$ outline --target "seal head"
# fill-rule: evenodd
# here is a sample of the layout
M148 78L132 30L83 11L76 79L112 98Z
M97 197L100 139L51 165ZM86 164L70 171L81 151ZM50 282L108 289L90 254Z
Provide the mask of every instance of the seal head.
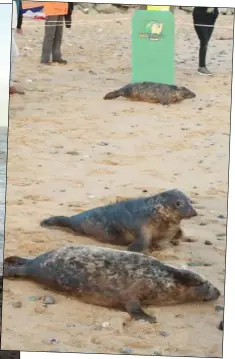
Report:
M190 99L196 97L196 94L191 91L185 87L179 87L179 93L181 98L184 99Z
M161 193L161 205L166 208L169 208L171 213L174 213L177 218L182 219L188 219L197 216L197 211L193 208L191 200L187 197L184 193L177 189L173 189Z

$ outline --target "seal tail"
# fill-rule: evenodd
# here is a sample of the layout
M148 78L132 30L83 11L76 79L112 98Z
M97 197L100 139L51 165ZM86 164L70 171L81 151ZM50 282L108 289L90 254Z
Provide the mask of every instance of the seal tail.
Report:
M71 227L71 221L69 217L63 216L56 216L52 217L42 220L40 223L41 226L44 227L56 226L61 227Z
M20 257L15 256L11 256L4 259L4 276L5 278L14 277L26 277L27 275L27 264L32 261L31 260Z
M103 99L105 100L109 100L114 99L118 97L122 96L122 91L120 90L115 90L117 91L110 92L105 95Z

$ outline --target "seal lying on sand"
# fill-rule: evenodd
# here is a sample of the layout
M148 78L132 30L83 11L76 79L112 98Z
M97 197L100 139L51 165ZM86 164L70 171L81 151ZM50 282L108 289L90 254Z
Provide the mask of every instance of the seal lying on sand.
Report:
M132 100L153 103L159 103L163 105L168 105L172 103L180 102L185 99L190 99L196 97L195 93L192 92L186 88L177 86L151 82L143 82L139 83L129 84L115 91L109 93L104 96L104 100L114 99L121 96Z
M220 292L208 281L198 274L190 270L180 269L161 263L153 257L144 254L86 245L68 246L45 253L31 260L19 257L9 257L4 260L4 277L25 277L40 283L52 289L71 293L78 296L84 302L101 306L122 309L126 310L136 320L142 319L151 322L156 322L156 318L147 314L142 310L141 305L161 305L194 301L204 301L215 300L220 296Z
M164 242L172 242L177 245L183 235L180 227L180 223L182 219L190 218L197 215L190 202L190 199L182 192L176 189L166 191L154 196L126 200L89 210L70 217L60 216L51 217L42 221L40 225L46 227L53 226L66 227L78 234L92 237L99 241L119 245L129 245L128 250L142 252L150 248L151 246L155 248Z

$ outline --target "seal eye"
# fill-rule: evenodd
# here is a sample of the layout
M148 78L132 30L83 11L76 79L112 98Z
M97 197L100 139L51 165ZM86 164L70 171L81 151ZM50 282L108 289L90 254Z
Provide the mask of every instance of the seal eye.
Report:
M176 204L177 209L178 208L182 207L183 203L182 201L177 201Z

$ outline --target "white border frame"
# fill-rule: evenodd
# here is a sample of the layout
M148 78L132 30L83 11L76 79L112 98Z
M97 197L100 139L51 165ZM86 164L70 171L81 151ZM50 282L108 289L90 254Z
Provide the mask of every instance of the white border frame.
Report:
M235 269L233 256L235 253L235 238L233 238L233 229L235 229L235 220L233 223L233 216L235 212L235 187L231 185L235 179L235 153L235 127L235 113L234 106L231 106L231 139L233 139L233 143L230 139L230 158L229 179L230 186L229 190L228 211L227 240L226 265L225 307L224 316L224 325L223 352L223 358L230 359L234 353L233 347L234 337L234 329L233 325L235 320ZM21 359L49 359L76 359L85 357L85 359L113 359L114 355L100 354L70 353L37 352L36 352L21 352ZM227 7L233 8L235 5L232 0L206 0L206 6ZM94 3L110 3L137 4L142 4L146 1L132 0L127 1L125 0L119 1L115 0L95 0ZM148 5L169 5L169 1L161 0L160 4L156 4L156 0L148 0ZM235 89L233 81L232 84L232 105L235 100ZM172 357L164 356L165 359L173 358L177 359L186 358L184 359L197 358L195 357ZM180 0L180 6L193 6L188 4L187 0ZM205 6L204 0L195 0L197 6ZM179 0L171 0L170 5L175 6L179 6ZM128 356L126 355L115 355L115 358L119 359ZM140 356L135 355L131 355L131 359L138 359ZM11 0L6 0L4 1L0 1L0 3L11 3ZM235 58L233 53L233 69L235 69ZM145 358L152 358L152 356L141 356ZM85 0L82 2L93 2ZM56 0L60 2L64 0Z

